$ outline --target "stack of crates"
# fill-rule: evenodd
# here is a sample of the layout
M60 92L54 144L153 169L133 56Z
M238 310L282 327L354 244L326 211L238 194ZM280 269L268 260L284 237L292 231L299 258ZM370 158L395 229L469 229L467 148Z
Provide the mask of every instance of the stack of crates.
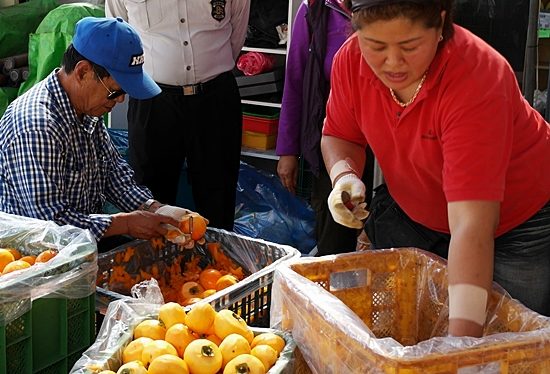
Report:
M17 249L22 255L36 255L50 248L58 251L57 256L45 263L38 263L26 269L3 275L0 280L0 374L66 374L83 353L93 342L95 337L94 328L95 284L97 269L97 252L95 242L87 230L83 230L70 226L58 226L54 223L0 213L0 247Z
M279 108L257 106L251 105L243 105L243 123L242 146L265 150L275 148L277 139L278 125L280 112Z

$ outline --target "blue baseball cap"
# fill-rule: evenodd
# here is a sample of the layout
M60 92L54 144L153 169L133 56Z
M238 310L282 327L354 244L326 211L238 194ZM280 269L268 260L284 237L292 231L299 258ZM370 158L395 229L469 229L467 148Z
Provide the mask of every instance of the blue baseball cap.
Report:
M105 68L126 93L137 99L148 99L159 94L162 90L143 69L144 55L140 38L135 29L121 18L108 18L86 17L75 24L75 31L72 43L75 49L88 60Z

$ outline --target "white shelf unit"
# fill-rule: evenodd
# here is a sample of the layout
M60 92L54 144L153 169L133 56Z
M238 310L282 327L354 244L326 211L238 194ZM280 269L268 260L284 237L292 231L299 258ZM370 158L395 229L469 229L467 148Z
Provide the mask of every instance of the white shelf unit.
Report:
M295 17L302 0L289 0L288 19L287 23L288 29L286 48L259 48L243 47L242 52L259 52L276 56L276 64L281 61L281 56L283 59L282 64L286 64L287 50L290 45L291 39L291 32ZM246 147L242 147L241 155L245 156L254 157L278 161L279 157L275 153L275 149L263 150ZM240 101L244 104L269 107L281 108L281 103L276 103L244 98Z

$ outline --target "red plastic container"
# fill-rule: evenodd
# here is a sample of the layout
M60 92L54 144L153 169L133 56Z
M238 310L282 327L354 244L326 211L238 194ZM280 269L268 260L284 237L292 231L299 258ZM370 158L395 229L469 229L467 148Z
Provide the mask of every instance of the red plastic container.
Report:
M243 106L243 130L258 133L269 135L275 134L278 132L278 128L280 109L278 108L254 106Z

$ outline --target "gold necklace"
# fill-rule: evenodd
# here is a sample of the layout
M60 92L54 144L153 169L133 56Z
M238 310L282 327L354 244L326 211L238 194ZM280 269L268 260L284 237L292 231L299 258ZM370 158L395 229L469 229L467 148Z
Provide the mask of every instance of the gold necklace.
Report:
M428 71L427 69L426 71L423 75L419 84L416 89L416 90L413 95L409 101L405 102L400 101L396 96L392 88L389 88L390 92L391 95L393 99L399 106L404 108L413 103L422 87L427 75Z

